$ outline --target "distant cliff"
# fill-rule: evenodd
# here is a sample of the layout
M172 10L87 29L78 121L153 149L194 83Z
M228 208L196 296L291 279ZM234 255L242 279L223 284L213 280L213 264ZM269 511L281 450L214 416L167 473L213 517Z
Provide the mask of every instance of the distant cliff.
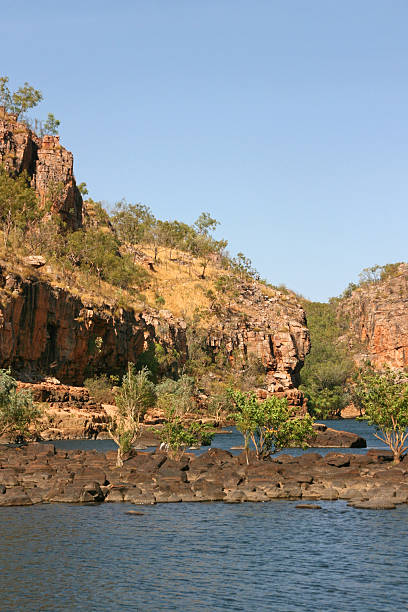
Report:
M339 315L347 321L349 329L347 336L350 348L358 363L368 359L374 367L380 368L387 364L393 367L404 368L408 366L408 264L401 263L391 277L373 282L363 284L352 291L350 296L340 300L337 309Z

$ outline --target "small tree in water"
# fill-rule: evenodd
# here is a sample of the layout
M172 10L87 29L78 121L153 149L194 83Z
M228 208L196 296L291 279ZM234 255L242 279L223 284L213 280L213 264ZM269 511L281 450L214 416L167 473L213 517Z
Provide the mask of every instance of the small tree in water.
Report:
M312 418L308 415L301 417L294 417L288 405L287 398L270 397L265 400L258 400L255 393L244 393L238 390L230 390L229 393L235 408L231 416L234 420L237 428L243 434L246 457L248 463L248 454L250 441L254 444L257 460L267 459L271 453L275 453L284 448L295 446L307 447L306 439L313 435Z
M208 425L197 422L193 422L188 425L182 422L181 418L177 414L175 406L169 406L165 411L166 417L166 421L162 428L155 431L158 435L164 448L168 453L172 459L179 460L187 448L191 446L202 445L210 445L214 434L211 432L211 428Z
M133 444L141 434L141 424L148 408L154 405L156 398L155 387L149 378L149 372L147 368L143 368L141 371L137 372L134 364L129 362L127 374L123 378L122 385L115 393L115 399L118 410L118 416L112 419L109 433L118 446L117 463L115 464L119 467L123 466L123 458L131 449Z
M406 375L399 372L394 372L388 368L382 374L370 369L359 372L355 386L352 390L353 401L364 411L363 419L376 427L377 431L374 435L388 446L393 453L395 463L399 463L404 453L408 448L408 381Z
M30 426L34 425L41 415L41 411L34 405L31 393L25 390L17 391L17 382L11 375L9 370L0 370L0 436L6 435L14 442L24 442L27 438L32 436L30 430Z

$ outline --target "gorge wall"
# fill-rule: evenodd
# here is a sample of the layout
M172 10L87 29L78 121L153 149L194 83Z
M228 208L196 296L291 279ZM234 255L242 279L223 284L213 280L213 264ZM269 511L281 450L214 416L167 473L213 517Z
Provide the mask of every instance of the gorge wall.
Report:
M53 283L52 272L44 275L41 269L18 273L8 254L6 260L0 263L0 367L11 367L21 380L35 381L51 375L67 385L81 385L86 377L96 372L122 372L128 361L135 362L151 341L159 342L165 349L175 348L184 362L187 357L186 325L182 319L174 317L171 312L147 307L138 312L117 307L114 302L99 306ZM252 281L239 287L238 296L227 316L221 317L207 329L207 344L213 352L226 351L231 361L238 352L242 356L253 355L262 360L267 372L266 381L267 391L273 393L287 393L294 404L301 404L301 394L295 389L299 383L299 372L310 346L304 311L293 294L277 291L266 294L259 283ZM38 196L39 206L49 206L51 213L59 216L69 230L79 229L90 216L83 204L73 173L73 155L60 144L58 135L39 137L14 115L7 115L0 107L0 164L13 176L26 172Z
M369 360L375 368L381 368L386 365L397 368L403 368L408 366L408 265L404 263L399 266L395 275L385 280L363 285L353 291L350 297L344 299L339 303L338 310L339 315L347 319L350 331L348 341L358 363Z

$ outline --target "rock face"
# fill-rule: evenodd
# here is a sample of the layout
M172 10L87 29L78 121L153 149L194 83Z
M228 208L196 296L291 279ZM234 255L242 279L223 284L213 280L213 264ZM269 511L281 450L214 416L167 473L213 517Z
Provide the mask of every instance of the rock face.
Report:
M236 352L246 355L252 355L262 360L267 372L267 388L269 393L284 393L290 396L290 401L295 405L301 404L301 395L296 388L299 383L299 374L305 358L310 349L310 338L304 310L292 295L277 291L274 296L265 295L257 283L242 286L240 297L236 300L241 311L222 321L209 331L208 344L216 350L225 347L232 360Z
M115 466L116 452L99 453L95 451L56 450L53 444L32 444L22 448L0 448L0 507L54 502L77 503L124 502L142 505L160 503L221 501L225 503L264 502L275 500L304 500L308 505L315 500L332 500L343 499L356 508L377 509L393 509L398 504L408 504L408 467L406 459L398 465L391 464L392 457L386 452L368 452L364 455L329 453L325 456L315 453L306 453L300 456L281 455L272 461L255 461L251 455L248 463L244 454L233 456L228 451L212 448L198 456L184 456L180 461L175 461L162 452L136 454L127 460L121 468Z
M26 171L31 180L31 184L39 196L40 203L43 207L48 202L51 206L51 211L58 214L70 229L77 229L82 226L82 197L77 187L73 173L73 155L60 145L58 136L45 135L42 139L36 135L23 123L17 121L13 115L6 115L1 111L0 116L0 163L14 176Z
M342 300L339 306L339 312L342 317L347 317L350 327L350 342L352 350L357 352L356 358L359 362L368 359L374 367L380 368L387 364L392 367L401 368L408 366L408 264L400 264L397 275L383 281L365 285L353 291L350 297Z
M19 382L18 389L25 389L30 391L35 402L41 403L43 415L39 423L39 432L43 440L68 439L76 439L104 437L108 436L109 416L103 406L90 398L88 390L82 387L76 387L48 382L43 382L35 384Z
M98 307L86 304L79 298L62 289L52 287L49 283L36 279L23 280L17 275L8 274L0 269L0 367L5 368L11 366L22 380L40 379L46 374L51 374L67 384L81 385L85 377L92 371L116 372L125 369L128 361L136 362L140 354L147 349L149 341L156 340L165 347L175 346L183 359L186 354L185 326L164 310L160 313L138 312L120 309L117 313L110 305Z

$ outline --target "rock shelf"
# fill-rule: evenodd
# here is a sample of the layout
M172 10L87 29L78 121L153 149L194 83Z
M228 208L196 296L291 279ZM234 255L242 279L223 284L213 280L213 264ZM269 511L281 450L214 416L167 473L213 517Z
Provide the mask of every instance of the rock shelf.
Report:
M300 500L308 502L343 499L356 508L390 509L399 504L408 503L408 457L396 466L389 451L369 451L364 455L329 453L323 456L317 453L305 453L300 456L281 455L272 460L259 462L250 453L248 465L244 455L233 456L229 451L212 448L198 456L188 455L176 462L162 452L147 453L139 452L127 460L122 468L115 467L116 452L80 451L56 450L53 444L35 444L19 448L5 448L0 451L0 506L13 506L55 502L75 503L128 502L141 505L171 502L199 502L222 501L226 503L263 502L274 500Z

